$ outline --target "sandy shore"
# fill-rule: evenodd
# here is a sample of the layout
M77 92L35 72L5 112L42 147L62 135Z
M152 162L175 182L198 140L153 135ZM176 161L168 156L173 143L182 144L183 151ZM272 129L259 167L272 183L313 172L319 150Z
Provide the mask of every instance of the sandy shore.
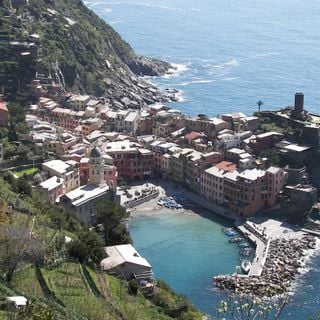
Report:
M130 186L129 192L133 194L137 189L139 192L144 188L156 188L159 192L159 196L155 198L145 202L135 207L128 209L130 213L130 218L135 218L141 216L169 215L196 215L208 212L204 209L200 208L196 205L192 203L185 204L181 203L184 207L181 209L170 209L163 206L158 205L158 201L163 197L170 197L177 193L183 193L183 189L175 187L172 183L162 181L161 184L145 183L140 185L134 186ZM123 196L122 203L128 200L125 196L124 198Z

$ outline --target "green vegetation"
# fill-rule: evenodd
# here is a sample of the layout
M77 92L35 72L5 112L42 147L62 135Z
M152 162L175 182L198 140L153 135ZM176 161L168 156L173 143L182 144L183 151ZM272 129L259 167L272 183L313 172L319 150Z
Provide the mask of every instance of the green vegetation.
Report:
M88 262L86 263L92 262L95 264L99 264L104 257L105 257L105 253L103 249L104 245L102 238L100 238L96 232L92 231L84 231L80 233L79 238L69 243L68 247L68 251L70 256L78 259L83 262Z
M18 290L23 291L28 295L34 296L37 297L45 297L45 295L41 286L38 281L36 274L36 270L34 266L32 264L31 266L21 270L21 271L15 273L13 279L13 286L17 288Z
M280 163L280 158L276 150L270 149L266 149L268 150L265 150L260 153L260 157L263 158L267 158L270 164L270 165L274 166L278 166Z
M97 94L102 95L105 89L105 77L120 81L120 75L118 71L122 68L122 76L129 76L127 64L131 64L135 61L136 57L131 47L111 27L85 6L81 0L58 0L54 1L34 0L29 4L25 1L18 1L12 2L16 14L12 14L10 4L1 8L0 14L2 21L0 25L1 54L0 73L0 79L7 86L6 80L10 80L12 92L18 91L23 92L23 88L29 83L37 70L45 74L50 75L58 82L65 83L66 87ZM31 54L27 56L20 56L21 49L17 46L9 45L9 41L26 42L31 34L38 34L41 39L33 39L37 47L30 49ZM23 13L29 15L29 19L18 19L17 15ZM7 17L11 12L11 18Z
M29 176L33 175L38 172L38 168L27 168L29 169L24 169L17 171L12 172L18 177L20 178L21 177L26 176L24 175Z
M198 320L202 319L202 315L194 309L184 297L175 294L164 282L160 281L154 295L151 299L147 299L138 291L136 295L132 295L128 283L108 275L98 273L91 268L87 267L76 262L68 261L63 261L53 268L48 269L45 265L39 269L40 275L37 275L36 268L32 266L18 272L15 275L13 283L18 292L37 300L46 303L49 297L54 297L54 300L58 302L64 312L70 312L78 317L77 319L108 319L147 320L151 319L168 320L174 318L182 320ZM62 311L55 306L50 305L48 310L56 315ZM44 286L48 290L43 290ZM58 317L62 317L61 313Z
M36 192L19 194L14 191L16 181L23 178L15 179L5 175L7 180L0 178L0 301L6 306L0 313L0 319L12 319L67 320L104 319L147 320L151 319L168 320L174 318L182 320L201 319L201 314L197 312L185 297L176 294L164 283L160 280L153 296L146 298L135 282L129 283L112 277L99 271L97 266L104 256L103 246L107 244L130 240L128 233L121 224L121 220L127 216L125 210L111 202L100 202L98 206L99 218L103 228L99 228L99 234L86 228L69 212L48 202L42 195ZM5 297L9 295L25 295L31 303L25 311L8 308ZM66 245L65 236L69 237L73 240ZM70 261L70 256L78 259Z
M128 231L124 224L121 223L122 220L128 217L128 214L124 208L119 206L113 202L106 200L102 200L97 203L96 210L97 211L96 218L96 222L97 226L102 225L102 231L100 232L105 241L107 245L123 244L132 242Z
M95 296L84 276L80 264L75 262L63 262L54 269L50 270L45 267L41 268L41 272L49 288L54 294L56 298L73 311L88 319L107 319L111 313L111 309L105 301Z

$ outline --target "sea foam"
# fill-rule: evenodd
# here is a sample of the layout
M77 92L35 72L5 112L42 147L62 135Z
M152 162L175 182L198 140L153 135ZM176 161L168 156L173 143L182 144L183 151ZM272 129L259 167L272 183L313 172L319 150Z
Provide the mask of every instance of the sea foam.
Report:
M162 77L167 78L169 78L176 77L180 75L188 70L190 70L189 69L188 65L191 63L184 64L180 64L172 63L171 64L173 68L169 69L165 75Z
M184 82L180 84L177 85L182 86L187 86L191 84L206 84L215 82L218 80L210 79L204 80L206 79L202 80L193 80Z
M221 69L230 67L237 66L240 64L240 60L238 59L232 59L232 60L222 63L216 64L214 64L210 67L215 68Z
M304 276L314 269L310 267L311 258L312 259L320 255L320 239L316 238L315 241L316 241L316 245L315 249L308 249L304 251L305 255L300 259L301 266L298 270L298 274L295 280L291 283L290 288L289 295L293 295L300 290L300 289L303 284Z
M139 6L152 8L157 9L175 11L200 11L199 9L192 7L180 7L163 5L159 4L155 4L147 2L141 2L123 1L116 1L112 2L108 2L108 5L124 5Z

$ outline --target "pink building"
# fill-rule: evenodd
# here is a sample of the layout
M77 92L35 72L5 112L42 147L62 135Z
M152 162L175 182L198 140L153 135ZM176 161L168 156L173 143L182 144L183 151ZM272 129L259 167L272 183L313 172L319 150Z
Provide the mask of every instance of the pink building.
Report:
M266 176L268 184L268 206L272 206L276 203L278 192L283 191L284 187L287 182L288 174L283 169L276 167L269 167L266 172Z
M118 174L117 169L115 166L111 165L105 165L104 168L104 175L105 181L107 184L111 189L115 189L117 186L117 180Z
M232 212L244 217L250 216L259 211L272 206L275 205L278 192L282 190L286 180L286 176L283 170L279 168L271 167L267 171L256 169L249 169L239 173L235 171L225 174L224 179L224 205Z
M106 184L112 189L116 188L117 186L117 182L118 174L117 169L114 165L108 164L105 163L106 160L102 157L101 161L104 161L104 170L103 168L104 174L104 179ZM82 158L80 161L79 170L81 185L83 185L87 184L90 179L90 163L91 159L87 158Z
M201 175L205 169L219 162L223 159L223 154L219 152L202 153L197 151L194 151L186 156L187 160L186 165L186 179L189 189L196 193L200 193L201 187Z
M253 153L258 154L263 151L271 148L277 143L281 141L284 137L284 135L280 133L276 132L267 132L258 135L254 138L250 139L248 146L252 149Z
M82 158L80 161L79 169L80 181L81 185L87 184L87 183L89 179L89 163L90 159L88 158Z
M1 102L0 100L0 125L6 126L7 124L8 126L8 119L9 113L7 108L7 104L5 102Z
M234 163L223 161L216 165L204 171L201 176L201 194L208 200L216 203L220 205L224 205L224 177L227 172L232 172L236 170L236 166Z

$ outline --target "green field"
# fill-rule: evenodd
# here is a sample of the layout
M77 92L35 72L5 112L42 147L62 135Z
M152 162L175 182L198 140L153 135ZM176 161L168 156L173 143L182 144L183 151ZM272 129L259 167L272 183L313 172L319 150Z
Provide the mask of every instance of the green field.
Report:
M106 301L95 296L91 290L89 285L84 277L79 263L71 262L63 262L58 267L51 270L45 268L41 268L41 271L45 279L50 290L54 292L57 298L61 301L69 308L85 317L89 319L113 319L110 315L111 311Z
M26 294L31 295L37 297L45 297L44 293L38 281L36 276L35 269L33 266L31 266L21 271L16 273L13 279L13 285L18 289L21 291L25 292Z
M34 174L38 172L38 168L27 168L29 169L24 169L12 172L18 177L23 177L25 175L29 176Z

